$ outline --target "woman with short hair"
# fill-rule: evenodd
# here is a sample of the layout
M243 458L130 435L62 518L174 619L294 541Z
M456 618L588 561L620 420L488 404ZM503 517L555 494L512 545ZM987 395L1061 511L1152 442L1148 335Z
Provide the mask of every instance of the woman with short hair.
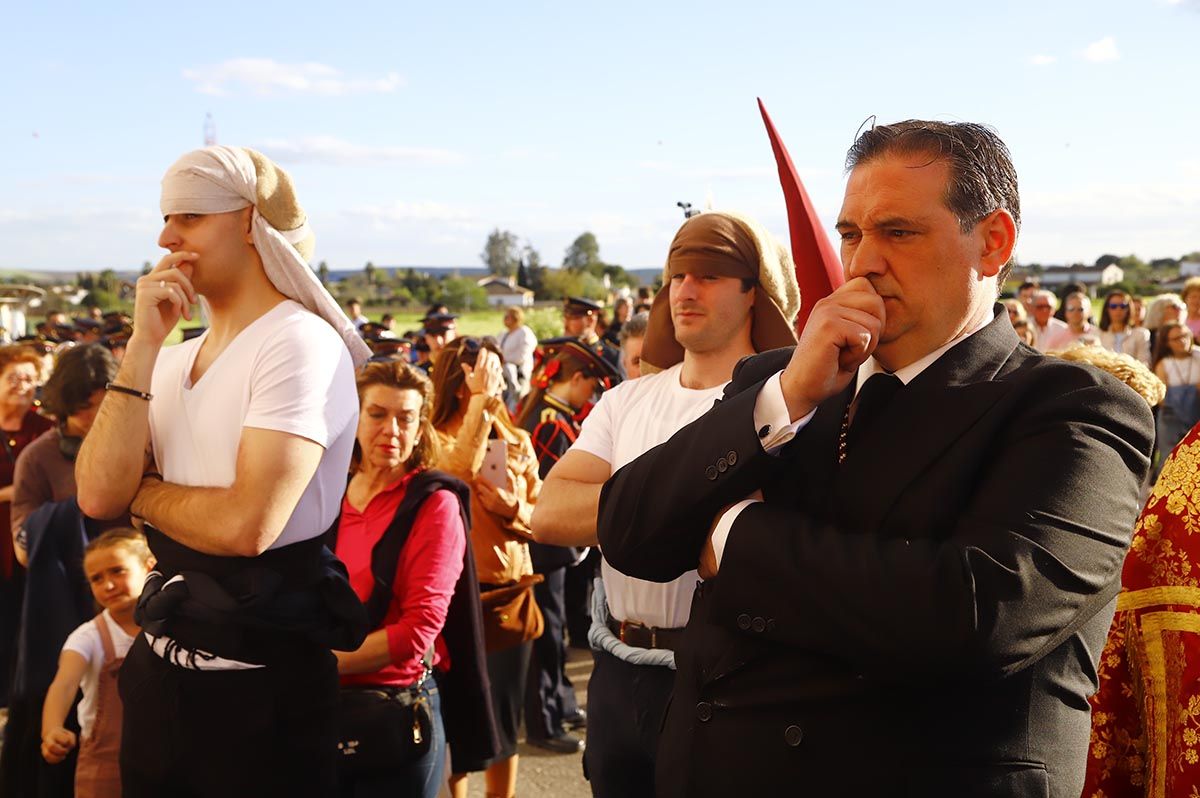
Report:
M349 721L372 723L381 718L393 718L386 703L371 700L374 694L418 706L429 724L420 734L429 736L423 753L410 760L368 769L354 768L353 747L343 754L338 777L345 798L392 795L434 798L443 779L446 738L439 681L452 659L442 635L466 556L465 485L448 475L432 470L441 447L430 422L432 390L429 380L414 367L394 360L366 364L357 375L360 410L349 483L335 528L334 551L347 567L352 588L372 612L373 630L356 651L336 652L343 693L343 737L350 731ZM377 574L376 559L399 539L399 557L386 574ZM377 605L374 594L381 578L388 589Z
M14 481L11 527L17 559L25 566L27 555L26 519L43 504L68 500L76 495L74 459L84 438L89 432L105 393L105 385L116 377L118 364L106 346L94 343L73 347L59 355L54 370L43 388L41 409L54 420L54 427L46 431L26 449L18 459ZM105 529L129 526L128 514L114 521L104 522L84 519L89 526L89 537L94 537Z

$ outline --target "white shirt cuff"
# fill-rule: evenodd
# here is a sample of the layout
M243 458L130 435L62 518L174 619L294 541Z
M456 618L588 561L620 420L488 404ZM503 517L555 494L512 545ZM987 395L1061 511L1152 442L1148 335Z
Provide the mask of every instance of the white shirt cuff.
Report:
M815 413L815 409L805 416L795 422L791 422L781 385L781 372L777 372L767 380L757 396L753 415L754 423L761 445L766 452L772 454L791 440L811 419Z
M746 507L761 500L755 499L747 499L734 504L720 517L712 534L711 539L716 562L719 568L730 531L737 518Z

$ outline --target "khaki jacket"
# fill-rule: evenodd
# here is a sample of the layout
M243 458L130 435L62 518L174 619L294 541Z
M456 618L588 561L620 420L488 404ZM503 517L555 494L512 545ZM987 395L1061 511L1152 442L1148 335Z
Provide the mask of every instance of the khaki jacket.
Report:
M497 413L507 412L501 399L478 394L471 397L462 423L457 431L438 430L442 451L439 468L471 484L480 473L489 438L494 431L496 438L506 441L508 474L518 501L518 512L511 521L490 512L480 502L475 491L471 491L472 526L470 536L479 583L493 585L511 584L533 573L528 541L532 540L530 521L541 483L538 473L538 463L528 434L522 430L512 430L497 421Z

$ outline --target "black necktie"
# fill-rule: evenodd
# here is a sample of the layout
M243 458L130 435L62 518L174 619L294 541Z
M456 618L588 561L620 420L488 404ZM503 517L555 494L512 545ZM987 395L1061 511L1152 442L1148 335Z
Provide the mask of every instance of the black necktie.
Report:
M846 421L846 450L851 449L871 427L895 395L903 386L901 380L892 374L876 373L869 378L860 390L848 409Z

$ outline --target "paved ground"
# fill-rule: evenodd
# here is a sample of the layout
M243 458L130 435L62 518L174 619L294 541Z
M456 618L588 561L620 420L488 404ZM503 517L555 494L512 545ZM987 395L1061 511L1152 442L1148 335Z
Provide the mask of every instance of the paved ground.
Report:
M519 747L520 760L517 793L521 798L589 798L591 794L588 784L582 774L581 755L551 754L522 742ZM568 674L574 684L580 707L586 708L586 692L588 679L592 670L592 657L591 652L570 648L567 668ZM482 774L471 774L469 798L484 798ZM577 733L586 737L584 732Z

